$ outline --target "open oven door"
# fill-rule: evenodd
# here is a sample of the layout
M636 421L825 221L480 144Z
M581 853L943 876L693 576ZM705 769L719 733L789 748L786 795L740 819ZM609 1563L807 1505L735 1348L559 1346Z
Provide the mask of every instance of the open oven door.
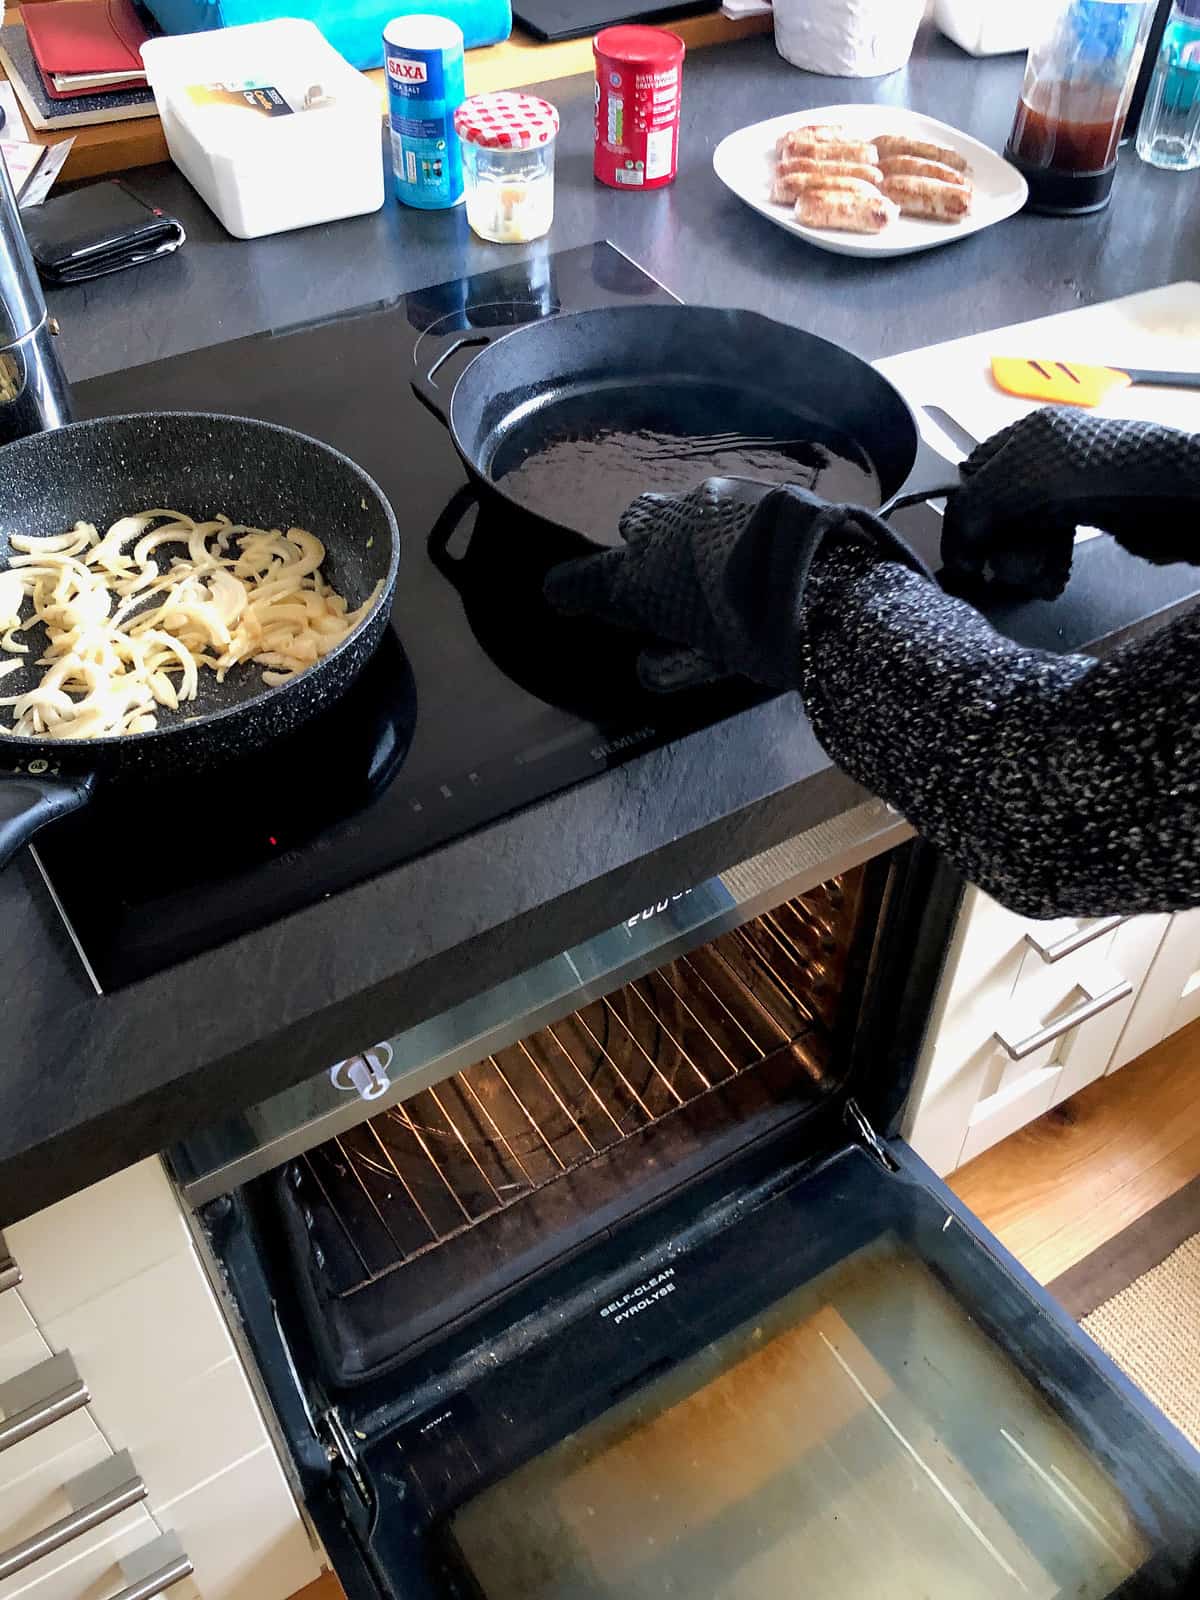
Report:
M802 1595L923 1600L1088 1600L1200 1593L1200 1458L901 1141L878 1142L850 1104L859 1142L722 1199L632 1251L613 1238L599 1294L581 1282L474 1364L477 1378L366 1446L361 1463L381 1492L366 1542L380 1582L396 1595L485 1596L489 1600L659 1600L771 1600Z

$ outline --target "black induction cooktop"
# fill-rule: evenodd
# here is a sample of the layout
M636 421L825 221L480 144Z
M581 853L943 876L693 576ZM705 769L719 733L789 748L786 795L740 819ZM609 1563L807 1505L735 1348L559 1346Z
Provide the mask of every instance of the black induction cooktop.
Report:
M392 625L375 659L346 698L293 735L200 777L101 791L88 811L44 834L37 854L97 986L114 988L302 907L739 708L756 696L744 686L675 701L647 694L635 680L633 643L611 630L554 617L541 600L542 574L571 550L480 509L444 426L416 399L409 382L416 361L431 367L442 342L464 330L526 321L565 310L673 297L612 245L600 243L515 264L323 321L238 340L80 384L74 394L81 417L158 408L231 410L305 430L344 450L378 481L395 509L403 543Z

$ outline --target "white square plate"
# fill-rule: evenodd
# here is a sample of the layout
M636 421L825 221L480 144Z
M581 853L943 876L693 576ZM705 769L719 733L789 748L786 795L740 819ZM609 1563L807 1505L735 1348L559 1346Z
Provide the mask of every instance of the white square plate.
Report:
M857 103L804 109L752 125L730 134L717 146L712 160L716 174L734 194L782 228L827 251L839 254L882 258L901 255L953 242L1011 216L1024 205L1029 189L1018 170L976 139L935 119L904 108ZM881 134L898 134L956 149L970 164L975 194L970 214L950 224L901 216L878 234L859 234L805 226L795 221L792 206L775 204L770 199L777 138L788 129L806 123L835 123L866 140Z

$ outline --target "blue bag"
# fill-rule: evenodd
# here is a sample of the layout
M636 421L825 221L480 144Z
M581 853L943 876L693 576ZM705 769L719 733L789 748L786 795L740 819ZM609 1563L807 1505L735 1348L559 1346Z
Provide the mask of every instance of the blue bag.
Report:
M432 12L450 18L462 28L467 49L493 44L509 37L512 23L511 0L386 0L142 0L166 34L184 34L293 16L312 21L351 65L363 71L383 65L382 30L395 16Z

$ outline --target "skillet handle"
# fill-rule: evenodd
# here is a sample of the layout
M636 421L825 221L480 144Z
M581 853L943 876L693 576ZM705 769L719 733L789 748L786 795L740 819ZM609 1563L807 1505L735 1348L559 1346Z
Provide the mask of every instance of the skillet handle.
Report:
M477 502L477 496L471 485L463 485L451 498L434 523L427 544L427 550L436 568L458 588L457 573L462 564L463 557L453 557L448 548L450 540L462 522L471 506Z
M482 331L463 335L452 340L440 351L430 370L416 372L411 379L412 387L417 397L445 426L449 426L448 408L450 391L442 390L435 381L437 374L451 356L463 349L484 347L493 343L496 338L513 331L507 326L490 331Z
M943 498L955 492L962 485L957 469L923 438L919 436L913 467L901 489L881 508L878 514L885 517L898 510L933 499Z
M37 775L26 772L0 773L0 869L6 866L19 850L45 825L64 815L80 809L90 801L95 787L95 773L72 777Z

